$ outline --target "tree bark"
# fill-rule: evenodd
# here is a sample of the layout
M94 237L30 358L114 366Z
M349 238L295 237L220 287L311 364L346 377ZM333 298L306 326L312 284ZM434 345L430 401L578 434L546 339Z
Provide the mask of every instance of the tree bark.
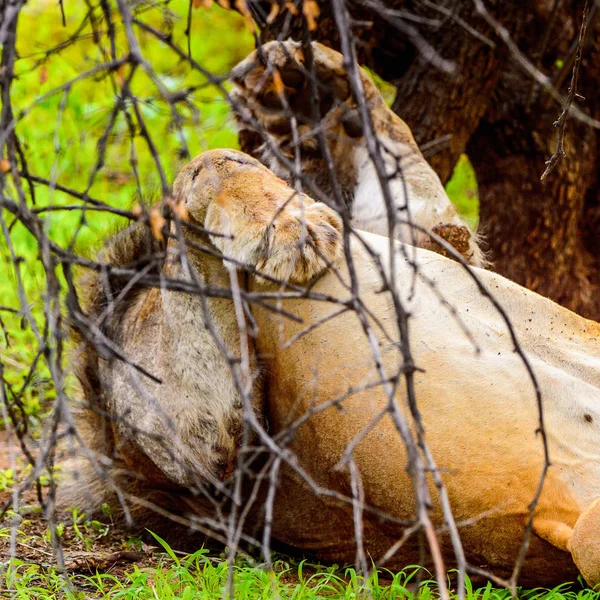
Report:
M555 130L552 124L556 117L556 109L541 115L513 113L512 118L493 123L482 123L469 143L468 152L477 175L480 197L480 225L490 250L492 268L513 280L558 302L586 316L593 317L600 315L600 297L594 292L599 282L595 272L595 253L587 245L582 230L586 225L584 218L587 192L596 175L597 147L594 131L580 127L568 134L565 143L566 154L546 180L540 181L546 162L555 150Z
M563 109L517 74L513 66L504 72L488 111L468 145L468 153L477 175L480 198L480 223L488 244L494 270L590 318L600 319L600 280L598 273L600 206L598 171L599 150L597 131L572 119L567 120L564 146L566 154L544 181L539 181L548 160L556 150L556 129L553 124ZM521 49L533 57L542 37L548 35L549 42L540 65L554 80L565 79L561 91L567 95L573 66L566 60L578 37L582 19L583 2L563 2L552 26L551 14L537 15L526 24L521 42ZM579 91L585 99L580 105L593 117L600 117L598 86L600 79L600 33L593 24L589 41L586 45L580 71Z

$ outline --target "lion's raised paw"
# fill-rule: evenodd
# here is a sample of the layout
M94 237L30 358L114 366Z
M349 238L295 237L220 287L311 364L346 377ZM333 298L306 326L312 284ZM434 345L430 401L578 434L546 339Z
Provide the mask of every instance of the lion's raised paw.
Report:
M324 204L318 202L293 209L282 219L276 219L272 225L272 231L269 236L270 240L263 258L257 262L257 267L260 272L277 279L297 283L306 283L321 273L339 258L342 252L342 243L341 222L338 216Z
M254 268L265 277L296 283L306 283L321 273L341 256L343 247L341 219L336 212L327 206L291 189L287 184L255 160L240 152L229 150L215 150L206 152L195 159L182 171L173 188L179 199L185 202L190 217L208 229L210 240L222 253L225 258Z
M292 120L289 116L294 115L303 151L316 152L318 148L312 132L316 121L325 119L327 132L352 138L362 137L363 133L360 120L352 97L350 84L341 54L316 42L311 44L315 86L311 85L307 62L301 43L290 40L284 42L272 41L252 53L234 68L230 77L236 85L235 98L248 108L265 132L272 137L284 153L292 155ZM263 137L250 125L239 120L241 149L255 155ZM364 85L369 97L380 97L379 93L366 74L361 70ZM314 106L313 97L316 90L318 105Z

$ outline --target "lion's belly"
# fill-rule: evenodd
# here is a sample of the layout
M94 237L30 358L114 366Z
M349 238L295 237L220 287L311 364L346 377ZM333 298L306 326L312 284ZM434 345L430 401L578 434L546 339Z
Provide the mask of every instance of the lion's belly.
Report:
M460 395L460 385L448 377L443 387L428 385L426 376L417 380L417 394L429 445L446 484L455 519L461 523L460 532L468 559L473 564L491 569L496 575L508 575L518 554L528 513L542 470L543 460L541 440L535 433L538 425L535 404L520 417L517 411L507 412L505 404L488 392L482 387L472 389L459 404L452 400ZM311 418L297 429L292 447L311 481L307 482L290 467L284 469L275 506L274 535L278 540L312 553L324 561L353 562L356 555L356 537L353 516L351 479L347 468L337 469L346 448L378 413L384 400L372 390L351 401L342 401L342 411L334 406ZM390 417L386 416L356 445L353 454L361 479L367 505L398 520L410 521L415 515L413 489L406 471L406 456L403 445ZM296 371L285 376L275 385L270 381L270 425L274 434L283 430L290 421L290 412L297 416L310 408L310 402L290 407L290 398L316 399L317 403L332 399L335 382L329 387L322 360L315 354L311 373L321 372L321 385L296 385L303 379ZM600 478L593 478L591 472L577 473L559 461L551 467L539 508L572 527L586 502L571 492L570 479L590 495ZM576 569L569 555L534 536L522 582L550 585L576 577ZM375 560L379 559L402 534L405 527L364 512L364 534L365 552ZM395 569L420 561L418 537L414 535L386 566ZM436 527L444 523L434 486L430 485L435 508L433 515ZM343 373L346 385L357 384L357 368ZM449 540L444 539L445 554L452 565L452 552ZM315 493L315 488L334 491L331 496Z
M488 511L523 514L534 495L543 467L543 448L536 399L530 379L518 356L502 345L498 351L482 350L478 356L461 337L419 338L418 323L412 329L416 339L429 339L428 343L414 345L415 363L426 372L415 373L416 398L432 453L455 499L455 508L459 519L473 518L478 513ZM295 433L295 445L305 465L322 473L325 468L333 470L349 445L385 408L388 399L382 385L374 387L377 378L369 348L355 315L348 314L325 324L287 349L269 348L277 360L270 365L269 398L272 427L280 431L313 407L343 397L339 407L333 406L308 419ZM532 357L543 395L545 422L555 485L565 488L561 492L580 511L600 495L600 395L597 389ZM412 492L407 478L404 445L389 413L374 427L354 449L356 460L363 463L365 489L370 493L371 503L391 509L403 519L412 513ZM397 372L402 362L398 351L381 350L383 368L388 375ZM411 421L404 393L396 398L405 421ZM368 386L366 390L346 396L348 389Z
M354 564L357 557L357 536L352 506L336 500L330 495L320 495L290 467L283 467L274 506L273 533L274 539L315 556L318 560L340 564ZM468 562L501 577L509 577L518 554L523 537L522 520L504 515L486 517L460 528L461 538ZM414 535L407 539L400 549L382 564L380 562L390 547L402 537L406 527L365 513L362 520L362 547L367 558L394 572L413 564L421 564L431 570L433 566L427 552L423 556L420 537ZM520 585L531 586L545 585L549 587L577 579L578 572L569 555L534 535L519 579ZM440 534L439 539L448 569L457 566L448 534Z
M426 371L415 373L416 394L430 448L446 484L455 518L460 522L465 549L474 562L500 571L512 568L522 539L523 528L543 467L543 445L538 433L539 419L533 387L505 329L494 310L469 316L469 298L465 298L460 312L482 349L477 355L458 323L433 295L421 292L412 305L411 334L415 363ZM336 468L346 449L386 407L387 397L382 385L372 386L378 376L373 366L372 349L355 314L347 313L326 321L286 349L280 343L282 330L285 340L338 308L321 303L291 302L284 307L304 317L301 326L287 322L280 328L259 316L261 331L259 347L267 358L270 421L275 434L316 406L340 398L340 404L318 412L297 428L292 446L302 466L318 486L349 497L352 493L348 467ZM552 465L538 508L540 516L573 526L582 509L600 494L600 396L597 387L577 376L577 368L564 371L541 352L530 356L542 389ZM285 477L277 504L281 519L275 532L277 538L327 559L353 561L356 549L351 506L334 507L328 497L318 496L297 477ZM356 445L352 454L361 477L366 504L401 520L414 517L413 489L407 473L405 447L388 413ZM387 336L378 332L378 347L386 377L397 373L403 361L397 346L389 342L396 338L395 314L384 294L366 293L361 296L379 321L371 326L387 330ZM529 572L546 574L536 582L552 582L576 572L570 556L535 536L529 558ZM380 527L378 519L365 513L365 539L375 559L401 534L402 527ZM347 293L332 276L323 277L314 290L344 297ZM364 289L378 289L372 269L359 264L359 278ZM397 564L406 564L417 559L410 543L404 547ZM395 396L403 417L410 421L405 396ZM437 502L433 515L437 526L444 522ZM364 389L348 396L349 388ZM311 514L326 515L317 520Z

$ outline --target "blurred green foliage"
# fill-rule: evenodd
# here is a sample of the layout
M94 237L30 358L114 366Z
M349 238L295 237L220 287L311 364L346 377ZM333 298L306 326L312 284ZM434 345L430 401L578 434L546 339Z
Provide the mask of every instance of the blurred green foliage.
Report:
M479 207L477 179L471 163L466 155L462 155L457 163L451 179L448 182L446 186L446 192L462 217L467 221L472 228L476 228L478 224Z

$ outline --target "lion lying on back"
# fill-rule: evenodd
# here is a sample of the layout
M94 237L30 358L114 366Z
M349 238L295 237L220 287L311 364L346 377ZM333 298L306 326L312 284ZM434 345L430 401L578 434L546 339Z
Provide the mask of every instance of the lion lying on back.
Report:
M77 460L78 480L65 489L63 502L100 508L103 502L130 507L133 518L150 529L165 522L164 511L193 516L196 528L227 540L227 523L222 517L224 501L215 500L215 489L227 499L250 403L254 406L253 430L263 444L261 418L268 420L270 437L297 458L282 461L272 514L272 538L327 560L353 562L356 554L353 505L338 499L353 495L349 465L339 466L349 447L366 505L389 517L389 521L364 510L363 549L376 560L385 555L414 519L415 503L402 441L388 412L390 388L380 382L386 374L392 382L404 369L393 307L377 264L391 265L387 238L359 231L349 247L361 301L370 324L370 337L355 310L339 311L351 298L339 217L327 206L295 192L259 162L239 152L221 150L201 154L182 170L174 185L173 198L187 209L193 229L184 228L188 261L180 260L177 240L169 239L165 264L147 267L184 283L228 289L240 285L239 299L269 298L282 287L269 278L310 285L313 299L289 293L279 307L301 319L301 324L253 303L251 320L232 300L220 297L201 298L186 292L132 287L113 275L93 280L86 312L97 327L96 342L117 345L128 362L100 353L90 339L78 364L85 398L81 419L92 460ZM460 265L428 250L416 250L420 276L412 287L413 269L400 252L395 260L396 291L408 310L416 372L416 394L431 449L448 490L468 560L502 575L513 567L543 463L535 400L525 368L515 353L503 321ZM576 576L576 565L591 584L600 581L600 414L598 326L495 274L478 270L478 276L508 310L542 388L552 464L535 515L533 537L522 581L545 586ZM141 259L140 249L155 250L153 241L140 223L107 246L106 261L120 267ZM411 536L386 565L394 569L420 560L418 536ZM398 418L411 422L402 385L392 388ZM477 354L455 317L438 301L437 286L482 350ZM250 509L249 520L258 528L264 520L260 500ZM228 258L260 271L238 278ZM434 526L443 527L444 519L432 485ZM451 565L450 540L441 532L442 549ZM245 320L253 338L240 333L240 319ZM333 491L336 496L314 494L314 487ZM264 501L264 486L256 495Z

